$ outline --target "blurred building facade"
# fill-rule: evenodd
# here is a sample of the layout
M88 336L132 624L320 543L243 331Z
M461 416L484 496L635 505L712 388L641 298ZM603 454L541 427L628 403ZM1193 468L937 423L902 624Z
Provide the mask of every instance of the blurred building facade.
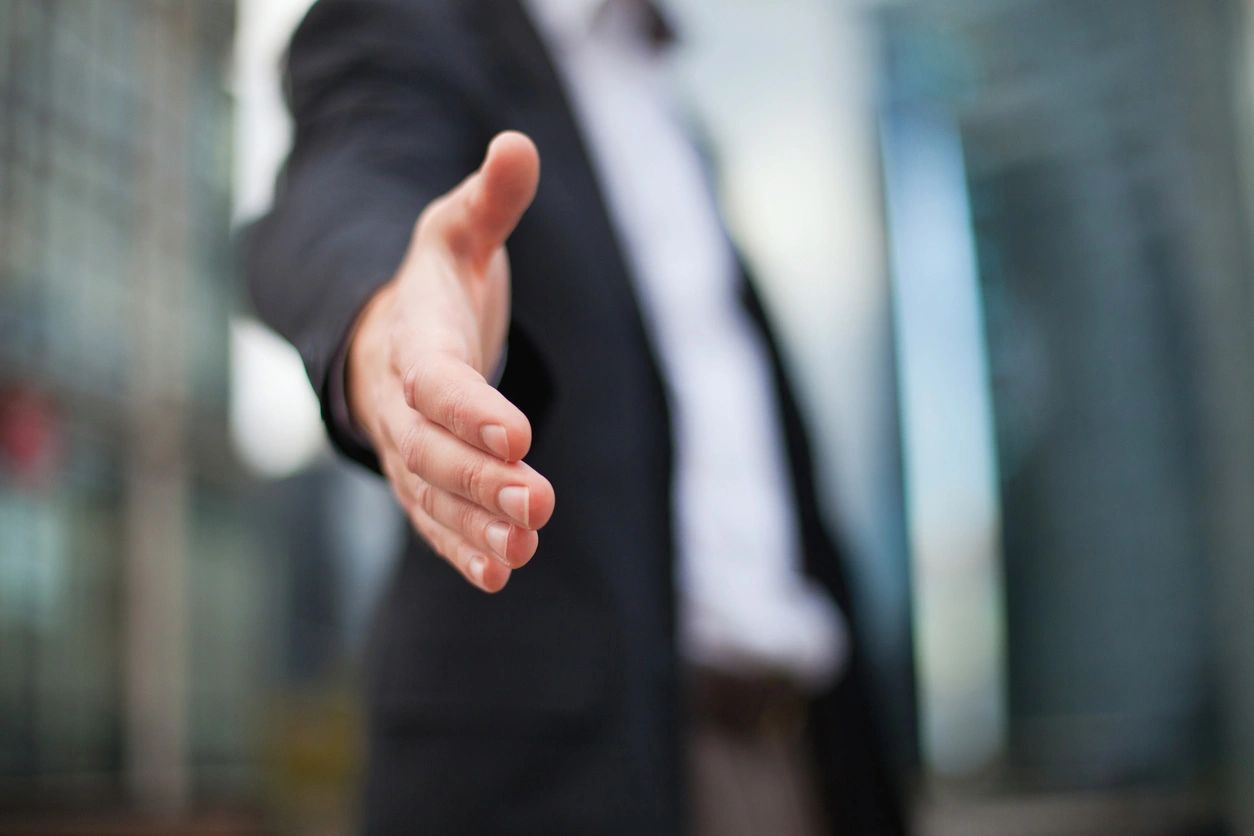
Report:
M1251 589L1254 393L1250 372L1254 349L1248 163L1241 118L1249 104L1247 4L1240 2L1022 0L955 3L902 3L883 13L885 99L882 112L887 192L899 314L899 339L906 379L920 352L911 328L952 312L937 287L972 294L974 312L965 335L981 357L989 401L985 445L992 455L989 538L973 573L970 551L953 550L919 578L953 578L992 589L976 622L946 619L953 602L941 600L917 622L922 631L948 635L923 691L941 699L924 722L935 786L968 798L997 799L988 818L964 807L951 832L1021 833L1251 833L1250 628L1238 623ZM913 491L953 491L967 479L970 462L952 462L947 482L911 486ZM974 733L993 743L972 761L947 757ZM987 695L1000 704L996 712L974 718L962 710ZM907 439L907 459L918 455L927 439ZM920 602L941 587L916 585ZM943 367L929 382L943 385Z
M234 303L229 224L231 103L223 80L235 13L231 2L8 0L0 4L0 809L132 806L171 811L199 798L245 798L256 785L267 574L238 505L244 476L234 463L227 435L228 314Z

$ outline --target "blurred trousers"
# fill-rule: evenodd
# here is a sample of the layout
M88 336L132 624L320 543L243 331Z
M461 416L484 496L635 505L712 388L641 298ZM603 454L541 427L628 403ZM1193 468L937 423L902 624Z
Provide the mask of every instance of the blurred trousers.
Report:
M831 836L820 797L806 728L806 699L781 680L752 680L701 671L692 673L688 740L688 778L690 809L694 836Z

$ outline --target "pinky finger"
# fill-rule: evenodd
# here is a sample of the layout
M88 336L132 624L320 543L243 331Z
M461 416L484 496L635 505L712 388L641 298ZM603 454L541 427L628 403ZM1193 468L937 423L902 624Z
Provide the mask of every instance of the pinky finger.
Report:
M495 593L504 588L511 576L511 570L499 561L490 559L459 535L434 520L418 505L409 505L407 512L414 527L435 549L440 555L463 575L473 585L488 593Z

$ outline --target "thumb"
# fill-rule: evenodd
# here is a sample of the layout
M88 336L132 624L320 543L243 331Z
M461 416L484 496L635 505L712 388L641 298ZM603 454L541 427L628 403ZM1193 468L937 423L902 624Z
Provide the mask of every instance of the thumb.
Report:
M523 133L508 131L497 135L489 145L482 165L442 200L432 219L437 231L456 254L477 259L487 259L505 242L535 197L540 175L540 158L534 143Z

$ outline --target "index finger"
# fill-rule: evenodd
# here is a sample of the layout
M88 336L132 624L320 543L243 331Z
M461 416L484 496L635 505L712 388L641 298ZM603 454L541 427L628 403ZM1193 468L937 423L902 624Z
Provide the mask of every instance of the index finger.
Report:
M508 462L518 461L528 453L532 439L531 426L525 415L495 388L487 383L481 374L467 363L447 354L429 354L417 361L405 374L404 387L407 404L428 419L441 426L465 442Z

